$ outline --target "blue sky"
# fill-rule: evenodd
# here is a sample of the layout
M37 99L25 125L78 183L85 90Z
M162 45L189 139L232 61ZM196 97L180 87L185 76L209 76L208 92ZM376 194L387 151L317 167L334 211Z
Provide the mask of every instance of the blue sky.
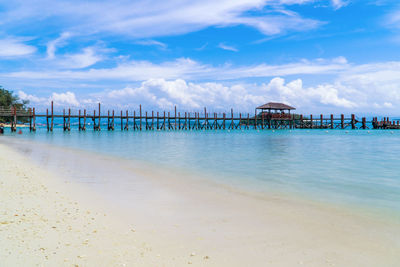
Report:
M198 110L205 106L216 111L232 108L245 112L253 110L255 106L271 101L280 101L296 106L300 112L329 113L400 114L400 4L396 1L374 0L227 0L213 1L209 0L131 1L124 0L106 1L56 1L44 0L30 1L14 0L0 4L0 84L4 87L13 90L39 109L44 109L53 99L58 107L70 107L74 109L93 106L100 101L108 108L134 109L141 103L146 109L169 110L175 105L184 110Z

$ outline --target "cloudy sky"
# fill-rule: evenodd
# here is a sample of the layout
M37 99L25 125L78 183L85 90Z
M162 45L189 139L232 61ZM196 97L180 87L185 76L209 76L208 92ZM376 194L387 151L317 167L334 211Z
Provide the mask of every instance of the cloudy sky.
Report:
M0 85L15 92L22 98L30 99L31 105L43 110L53 99L58 107L70 107L74 109L93 106L100 100L107 108L135 109L141 103L145 109L169 110L176 104L182 110L199 110L205 106L216 111L232 108L245 112L253 110L255 106L271 101L280 101L296 106L301 113L317 113L400 114L400 2L393 0L173 0L166 1L148 0L139 1L131 0L98 1L66 0L15 0L0 2Z

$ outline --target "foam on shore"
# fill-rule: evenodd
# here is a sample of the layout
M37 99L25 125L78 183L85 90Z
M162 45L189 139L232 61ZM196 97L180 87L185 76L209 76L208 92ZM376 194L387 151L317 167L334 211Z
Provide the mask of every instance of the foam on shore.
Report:
M119 209L94 192L90 192L83 186L63 179L7 146L0 144L0 262L6 266L168 266L179 266L191 264L199 266L335 266L396 266L400 260L399 223L362 216L351 212L304 201L255 195L218 185L180 177L160 171L137 169L138 176L132 177L136 186L144 190L150 185L156 190L151 199L143 195L127 208ZM86 155L76 161L85 161Z

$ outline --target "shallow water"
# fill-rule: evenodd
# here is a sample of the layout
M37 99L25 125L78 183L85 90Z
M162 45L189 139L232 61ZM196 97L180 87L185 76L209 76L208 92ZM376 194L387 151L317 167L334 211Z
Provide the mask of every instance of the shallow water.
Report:
M136 131L94 132L90 130L81 133L74 129L70 132L64 132L58 128L51 133L39 128L35 134L25 130L22 135L6 133L6 135L63 147L75 148L109 156L118 157L130 160L149 162L160 168L167 167L188 172L227 184L259 192L278 192L301 195L317 201L336 203L368 209L377 209L400 214L400 131L356 130L302 130L258 131L254 130L214 131Z

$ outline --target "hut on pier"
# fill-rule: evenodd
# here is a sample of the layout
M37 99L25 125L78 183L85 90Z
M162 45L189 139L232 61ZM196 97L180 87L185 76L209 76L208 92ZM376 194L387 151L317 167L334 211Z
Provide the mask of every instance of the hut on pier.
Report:
M256 108L256 115L258 111L262 111L257 115L268 119L291 119L291 113L290 115L291 110L295 110L295 108L291 106L282 103L270 102Z

